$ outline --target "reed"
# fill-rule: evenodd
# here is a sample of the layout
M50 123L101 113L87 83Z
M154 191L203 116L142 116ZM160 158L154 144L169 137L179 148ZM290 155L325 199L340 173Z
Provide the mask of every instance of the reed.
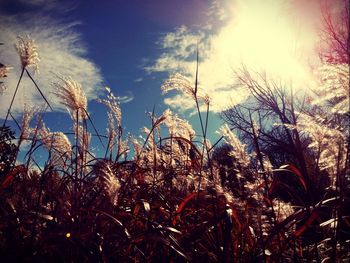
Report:
M17 122L19 129L18 139L10 128L5 126L25 71L41 92L27 70L30 66L36 69L39 61L34 40L20 38L17 48L22 64L21 74L0 132L0 255L1 262L36 261L151 262L155 261L188 262L281 262L328 261L341 262L350 257L349 197L348 132L343 126L348 123L349 108L344 107L348 102L345 83L349 81L349 72L342 66L327 65L326 76L320 79L320 85L330 95L326 98L315 97L312 103L297 102L292 94L263 78L256 78L244 68L238 74L236 79L252 93L250 104L236 105L222 114L227 124L217 130L222 138L212 145L208 139L209 114L211 102L199 85L199 61L197 56L196 76L194 82L179 74L168 77L162 87L164 93L174 90L192 98L196 107L201 130L197 135L190 123L168 110L158 115L155 109L149 115L151 125L143 129L143 140L131 136L126 139L121 125L122 111L116 96L107 88L106 98L99 101L107 107L108 125L106 134L99 133L88 111L88 101L80 84L70 78L58 76L53 85L62 105L66 106L70 114L74 139L70 140L65 131L50 131L40 117L32 121L35 109L26 108L21 122ZM96 156L90 145L92 135L97 135L106 152L101 156ZM30 142L23 162L17 159L23 141ZM40 150L48 153L44 164L39 165L35 153ZM324 66L319 74L326 74ZM332 86L337 91L331 96Z

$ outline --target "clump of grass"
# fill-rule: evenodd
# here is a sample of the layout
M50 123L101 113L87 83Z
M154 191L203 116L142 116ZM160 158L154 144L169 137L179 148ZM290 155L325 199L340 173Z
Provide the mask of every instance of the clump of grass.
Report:
M345 130L337 124L346 122L347 109L338 109L344 98L332 97L322 102L335 109L324 118L314 117L325 112L325 106L317 104L297 109L292 97L272 83L253 79L244 69L238 79L250 91L260 108L237 106L226 112L230 123L219 130L226 143L215 142L213 147L208 140L210 100L198 86L198 57L195 83L178 74L170 77L162 86L163 92L174 89L192 97L196 106L202 133L197 135L189 123L168 109L159 116L154 111L149 114L151 126L144 128L144 140L123 136L121 107L111 90L107 89L107 98L99 101L108 108L107 135L99 135L88 111L87 99L80 84L70 78L59 77L53 87L62 104L67 107L71 117L74 140L70 141L63 131L50 131L39 117L35 126L29 127L35 109L25 109L17 143L13 132L5 126L23 74L29 66L37 68L38 58L34 41L21 39L17 47L22 63L22 72L0 133L0 253L2 261L123 261L151 261L262 262L343 260L350 256L348 214L345 208L349 204L348 165ZM91 132L88 128L88 120L106 151L103 157L95 156L90 147ZM22 141L29 141L30 146L22 164L16 161ZM47 159L43 165L38 165L34 153L40 149L47 151ZM344 73L336 71L331 77L334 83L338 72L341 79ZM284 156L290 157L289 162L285 162ZM126 156L131 149L134 155ZM328 181L322 183L320 177Z

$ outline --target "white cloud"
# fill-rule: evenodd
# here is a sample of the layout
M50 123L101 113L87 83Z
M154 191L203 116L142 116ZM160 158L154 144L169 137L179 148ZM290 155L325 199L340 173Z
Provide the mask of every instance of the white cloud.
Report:
M130 102L134 99L134 96L129 90L128 95L122 96L118 96L117 98L119 102L119 103L124 104Z
M316 22L319 16L311 17L301 16L299 8L294 1L270 0L265 1L253 0L240 0L234 1L214 0L208 12L209 17L199 30L194 31L185 26L180 27L162 37L159 42L162 52L152 65L145 67L146 71L154 73L158 72L181 73L194 81L195 77L197 42L199 53L199 82L202 89L211 97L212 111L219 112L223 110L233 103L238 103L246 98L246 93L235 85L234 72L244 65L249 69L256 71L265 71L269 77L281 79L287 82L293 81L294 86L308 82L310 77L309 66L310 58L315 56L314 47L318 39ZM173 108L183 111L192 109L194 105L189 98L176 94L167 98L163 101ZM220 23L213 21L212 17L220 21ZM310 5L312 9L316 6Z
M156 72L167 71L172 73L181 71L179 72L185 73L192 68L193 70L193 59L195 56L197 48L197 44L200 49L204 49L207 44L206 36L204 32L200 31L196 33L191 32L186 26L182 26L178 28L173 32L170 32L163 36L158 43L159 47L164 51L152 66L145 66L145 70L149 72Z
M195 108L195 103L192 98L191 98L187 96L183 96L182 94L178 94L171 97L169 97L164 99L164 103L171 106L172 108L182 112L189 110L193 110L194 106Z
M5 79L5 83L8 87L5 93L0 96L0 118L3 118L6 113L20 74L21 68L19 57L14 47L17 35L29 35L37 44L40 58L39 67L39 74L32 75L37 82L39 87L48 99L55 110L62 110L62 106L59 105L57 99L52 93L53 90L51 84L55 78L55 74L71 77L81 84L89 100L96 98L100 92L102 79L99 68L91 61L86 57L87 51L79 35L75 29L76 23L63 23L38 13L27 13L12 15L1 14L0 19L0 43L4 43L0 48L0 62L13 68ZM12 113L18 114L22 112L24 103L35 105L44 105L44 102L33 84L25 74L12 109ZM40 3L40 0L30 2L34 5ZM52 8L55 1L49 1Z

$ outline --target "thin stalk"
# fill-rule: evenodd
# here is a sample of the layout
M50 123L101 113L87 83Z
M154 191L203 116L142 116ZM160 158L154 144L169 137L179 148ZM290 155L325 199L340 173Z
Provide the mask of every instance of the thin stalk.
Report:
M252 116L250 111L249 110L249 115L252 131L253 136L253 140L257 156L261 166L264 182L264 186L265 194L269 202L269 204L272 214L272 219L271 221L274 226L276 226L277 220L275 211L273 205L273 201L270 197L268 186L268 181L265 168L264 166L263 159L259 144L258 137L257 137L253 122ZM278 250L279 257L281 260L282 248L281 241L279 237L278 238L278 244L279 252ZM265 251L262 252L265 253Z
M35 236L37 233L37 223L40 206L41 201L42 197L44 182L45 179L46 165L43 171L39 180L39 191L36 204L34 220L33 221L33 227L31 233L31 241L33 245Z
M342 179L340 175L340 166L342 147L341 143L340 143L338 148L338 152L336 170L336 180L335 184L336 188L336 194L337 192L335 199L336 205L332 208L334 208L334 224L335 224L333 236L332 251L332 257L335 263L337 260L337 244L339 233L340 219L342 218L342 214L341 211L342 207L341 203L343 202L343 194L342 183Z
M19 129L20 131L21 129L21 127L15 118L10 112L9 114L10 116L15 123L16 125Z
M92 119L86 109L82 108L85 113L87 116L97 136L100 142L105 149L105 145L104 145L102 140L101 137L101 136L98 132L92 120ZM108 150L108 147L107 148Z
M172 166L173 152L173 134L171 131L170 136L170 161L169 166Z
M302 173L304 177L307 181L307 186L310 187L312 186L310 181L310 177L307 168L301 141L299 133L297 129L292 129L292 134L294 135L295 141L295 143L292 138L292 136L290 140L291 141L295 150L296 156L299 162ZM295 125L297 124L297 119L295 114L294 105L294 96L292 88L291 90L291 106L290 104L291 110L291 114L293 122L292 124ZM312 195L309 195L310 199L312 200L312 204L314 203ZM286 135L291 136L289 132L288 130ZM282 120L281 118L282 123L284 123Z
M73 197L72 216L74 219L76 219L76 212L78 208L77 206L78 202L77 203L78 187L78 169L79 153L79 113L78 115L79 107L76 111L76 132L75 130L76 143L75 148L76 146L75 166L75 168L74 175L75 173L74 180L74 190Z
M203 143L202 150L200 167L199 176L200 176L198 185L198 189L197 200L198 200L202 178L202 173L204 158L204 151L206 151L211 173L211 177L213 177L212 174L212 169L210 161L208 147L206 139L208 123L209 121L209 109L210 105L208 102L207 105L205 124L203 122L200 110L199 103L197 95L198 89L198 75L199 59L199 55L198 48L197 46L196 67L195 88L194 95L197 111L199 118L203 136ZM218 233L217 224L215 224L214 227L216 246L217 254L219 255L220 254L218 237ZM212 196L213 206L215 218L216 218L216 198L214 201L213 195ZM199 208L199 204L197 201L196 203L196 210L197 212ZM196 221L198 220L198 216L196 212ZM215 196L216 197L216 193Z
M196 70L195 84L194 97L195 101L198 115L199 116L200 124L203 136L206 132L205 131L203 122L202 117L200 111L200 109L197 95L198 89L198 73L199 61L198 54L198 50L197 48L197 53Z
M7 121L11 111L11 109L13 105L14 100L18 91L19 85L22 79L24 72L25 69L23 67L17 84L17 85L13 96L9 107L3 124L3 127L5 127Z
M28 159L27 158L26 168L29 169L30 162L32 159L32 155L35 150L37 142L37 137L39 129L39 124L41 124L42 119L42 115L39 115L38 122L34 131L33 137L31 142L31 146L26 155Z
M208 151L210 152L211 150L215 148L215 147L224 137L225 136L221 136L215 143Z
M252 129L253 141L258 159L260 163L261 168L263 172L263 177L265 186L264 188L266 196L269 198L268 183L267 177L265 171L262 154L260 149L258 139L256 135L256 133L253 122L251 113L249 110L249 115L251 127Z
M156 137L155 130L155 129L152 130L153 136L153 141L152 139L153 149L153 181L153 186L154 186L156 181L157 165L157 146L155 140L155 135ZM154 127L155 126L154 121L154 110L153 108L152 119L152 127Z
M205 129L204 140L207 157L208 161L208 165L210 170L210 174L212 178L213 176L213 170L211 162L211 157L210 159L209 151L206 138L207 133L207 129L209 121L209 115L210 105L208 101L207 106L206 116L205 125Z
M85 168L86 162L86 158L87 154L85 153L89 150L84 147L86 146L87 148L87 143L86 143L88 139L87 136L87 123L85 119L83 119L82 128L83 126L82 133L82 147L81 151L82 157L82 163L80 169L80 180L83 176L83 175Z
M204 144L206 143L206 136L205 138L206 133L203 122L200 110L199 103L197 95L198 89L198 73L199 61L198 46L197 48L196 65L195 84L194 97L196 105L197 112L199 117L200 123L201 128L204 139ZM204 145L203 145L201 157L201 162L199 174L200 178L199 177L198 190L198 196L199 194L200 187L201 183L202 175L202 170L204 154L204 149L205 145Z
M263 261L264 263L267 262L265 251L266 247L265 249L265 244L263 235L262 224L261 219L262 221L261 211L259 211L259 220L258 224L259 226L260 242L261 240L262 253Z
M107 155L110 150L110 153L109 160L113 159L112 158L112 150L113 149L109 150L111 143L111 139L109 136L107 146L105 152L104 158L107 159Z
M120 125L119 124L118 122L118 135L117 142L118 140L117 150L117 154L115 158L115 162L117 162L123 153L121 151L122 134L122 129ZM114 148L114 144L113 142L113 146Z
M40 89L35 81L30 74L26 68L25 70L28 76L32 81L42 97L44 99L48 106L51 110L52 112L53 110L51 106L46 98Z

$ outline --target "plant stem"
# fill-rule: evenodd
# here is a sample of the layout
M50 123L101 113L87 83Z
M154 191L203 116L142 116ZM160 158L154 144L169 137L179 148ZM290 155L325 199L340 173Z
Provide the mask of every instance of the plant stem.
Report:
M53 111L53 110L47 99L46 99L44 95L40 89L35 81L30 74L26 68L25 70L28 76L32 81L42 97L45 101L51 110Z
M17 84L17 85L13 96L9 107L3 124L3 127L5 127L7 121L11 111L11 109L13 105L14 100L18 91L19 85L23 76L24 72L25 69L23 67Z

